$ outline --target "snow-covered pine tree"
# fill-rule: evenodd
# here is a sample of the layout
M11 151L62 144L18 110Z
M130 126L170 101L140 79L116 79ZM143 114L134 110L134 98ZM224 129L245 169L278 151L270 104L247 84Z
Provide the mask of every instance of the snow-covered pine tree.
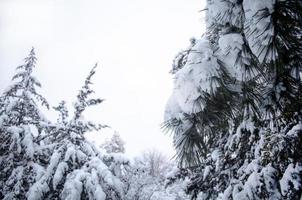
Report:
M302 2L298 0L208 0L206 9L207 15L207 32L191 49L187 56L185 63L178 67L173 66L175 77L175 88L166 108L165 126L173 131L175 144L180 164L193 168L195 173L187 190L192 193L192 198L205 199L300 199L302 189L302 139L301 106L302 34Z
M108 153L125 153L125 143L119 134L120 133L115 132L112 136L110 140L105 141L101 146L101 148L106 149L104 150Z
M113 174L113 175L117 177L124 183L125 187L125 192L126 194L130 184L129 179L130 181L129 176L131 170L130 161L125 155L125 143L118 132L115 131L110 140L106 140L103 144L100 145L100 148L103 154L102 153L102 158L104 162L108 167Z
M125 151L125 143L118 132L115 131L110 140L107 140L99 147L106 152L103 154L103 159L106 164L113 173L116 176L123 180L123 182L127 182L127 178L130 165L129 166L130 162L126 156L124 155ZM125 183L128 184L130 183Z
M59 199L74 200L79 199L116 200L123 199L124 193L123 183L113 173L103 161L103 157L95 146L85 139L84 134L89 131L97 131L106 126L83 120L83 113L87 107L99 104L103 100L96 98L89 98L94 91L90 88L92 76L95 74L95 66L90 72L85 81L84 85L81 89L74 104L75 111L70 120L68 114L64 101L54 108L60 113L60 118L57 123L48 127L48 136L43 139L47 144L51 144L51 156L45 172L41 177L30 189L28 195L28 199L32 200L37 199Z
M25 195L29 188L41 174L43 170L43 163L47 158L40 147L36 139L38 136L42 135L45 128L45 124L49 123L44 117L39 109L38 103L48 108L48 104L45 98L37 92L36 87L41 87L40 83L32 74L36 63L36 59L33 47L28 57L25 58L25 63L17 68L17 72L13 77L14 83L0 96L0 183L0 199L26 199Z

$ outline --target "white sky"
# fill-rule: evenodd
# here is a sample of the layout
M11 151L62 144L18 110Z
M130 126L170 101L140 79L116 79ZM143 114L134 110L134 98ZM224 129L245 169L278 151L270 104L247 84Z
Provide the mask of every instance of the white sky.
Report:
M87 119L96 121L110 126L117 131L126 142L126 151L129 156L133 156L148 148L156 148L169 155L173 155L172 137L166 135L160 130L166 102L172 91L172 76L168 73L174 56L182 49L188 46L190 37L199 37L204 31L203 14L198 12L204 8L205 1L198 0L42 0L0 0L0 91L8 86L17 66L23 63L23 58L27 56L32 46L34 45L38 59L36 74L42 85L41 93L47 98L51 105L56 105L62 98L71 104L89 71L95 62L99 63L93 86L98 97L106 99L104 103L85 113ZM97 143L108 134L108 130L98 136L93 136Z

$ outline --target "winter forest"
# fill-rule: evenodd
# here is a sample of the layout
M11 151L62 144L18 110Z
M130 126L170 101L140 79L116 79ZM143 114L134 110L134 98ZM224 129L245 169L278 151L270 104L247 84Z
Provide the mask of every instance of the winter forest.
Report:
M96 74L102 73L102 66L96 64L88 70L72 102L62 101L57 105L50 105L48 97L43 91L43 79L35 75L40 69L38 47L29 48L29 52L23 52L25 59L16 67L10 82L0 94L0 199L9 200L42 200L46 199L79 200L262 200L302 200L302 10L302 0L205 0L206 6L200 12L205 14L204 22L207 30L198 37L187 38L189 45L181 50L175 48L176 56L170 60L171 65L170 76L174 86L163 110L163 118L159 126L162 133L172 138L175 151L173 158L156 149L147 149L134 157L128 157L125 139L122 132L115 132L100 145L88 139L86 135L92 132L102 137L104 130L115 128L101 121L91 120L88 111L104 106L104 101L107 97L95 91L94 84ZM49 110L56 112L56 120L47 114ZM162 59L150 55L151 60ZM146 120L142 117L138 124ZM65 77L72 76L72 71Z

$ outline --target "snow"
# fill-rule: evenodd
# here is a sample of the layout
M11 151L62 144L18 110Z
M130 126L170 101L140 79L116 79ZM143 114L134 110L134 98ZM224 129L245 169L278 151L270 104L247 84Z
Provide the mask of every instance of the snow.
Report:
M129 161L129 159L122 153L111 153L107 155L107 157L111 157L114 161L116 164L121 164L128 163Z
M229 185L226 190L225 190L223 194L220 193L218 197L218 200L227 200L231 199L232 195L233 188L232 185Z
M18 148L16 149L18 153L21 153L22 149L21 145L21 141L20 134L23 130L22 128L16 126L12 126L7 128L8 133L12 133L11 138L12 141L11 142L9 149L11 151L13 151L15 147Z
M169 99L166 105L166 107L164 117L164 121L168 121L172 119L181 119L182 117L182 111L178 103L176 98L175 98L174 94L172 94Z
M238 62L239 53L242 51L243 45L244 43L242 35L238 33L231 33L229 34L221 35L218 41L218 44L221 51L220 54L220 60L222 60L229 73L238 80L243 80L244 76L244 71L242 68L242 63Z
M175 57L172 64L172 71L171 69L170 73L174 74L186 64L188 55L192 49L192 47L196 44L196 40L195 38L191 38L190 40L190 44L188 48L179 52Z
M91 160L90 165L95 168L96 168L98 175L98 176L102 177L105 182L109 185L116 189L120 194L123 194L123 185L121 181L111 173L106 165L98 159L97 160L96 158Z
M64 176L66 172L69 168L67 163L65 162L60 162L53 176L53 187L55 190L57 186Z
M255 128L254 121L253 123L252 119L247 119L249 120L245 120L238 126L237 130L237 134L239 134L239 131L242 129L244 129L251 132L252 133L254 133Z
M245 10L245 13L248 18L252 18L257 12L263 10L263 9L267 9L270 14L272 14L274 10L274 8L275 0L264 0L266 1L260 0L244 0L243 2L243 6Z
M297 134L298 133L302 131L302 123L299 123L296 125L290 130L286 133L286 135L291 136L296 136Z
M27 195L28 200L42 200L43 198L43 194L44 192L49 190L49 188L47 184L48 183L44 181L42 182L37 182L32 186L31 187L28 192Z
M57 151L55 151L52 155L48 166L45 173L43 174L39 180L37 180L29 190L28 195L27 195L29 200L40 200L42 199L45 192L49 191L48 180L52 175L53 175L54 171L58 165L61 157L61 152Z
M179 172L179 168L175 166L166 174L165 178L166 176L166 178L170 178L174 176L175 176L175 174Z
M207 15L208 21L207 19L208 24L217 23L225 26L229 23L234 26L241 28L242 15L242 11L239 3L238 5L236 0L225 1L219 0L209 0L208 3L207 8L208 10Z
M275 0L243 0L243 8L245 12L246 21L245 22L245 34L250 47L254 55L256 55L261 63L264 62L270 62L271 60L275 60L277 56L277 52L273 48L269 48L270 43L272 42L272 38L274 34L274 28L272 24L271 14L273 13L274 9ZM263 13L268 12L268 16L263 18Z
M15 195L23 194L22 193L22 181L19 180L21 180L25 170L23 166L17 166L12 172L5 184L5 186L9 186L7 185L13 186L11 190L6 193L4 198L2 199L6 200L9 200L14 199Z
M104 200L106 199L106 195L102 188L98 183L98 176L96 170L92 170L91 175L92 176L88 176L86 181L85 182L85 188L88 192L88 195L89 199Z
M178 116L178 111L182 110L182 112L190 114L200 112L204 107L200 100L202 96L203 92L210 93L214 93L218 85L213 80L213 78L218 76L219 66L217 62L217 58L214 56L209 43L205 37L196 42L195 46L192 47L192 49L188 55L187 61L184 67L178 70L175 74L175 79L174 84L175 86L173 94L169 101L172 105L167 105L168 110L167 110L166 114L174 116ZM178 105L175 110L171 110L173 105ZM166 116L167 119L172 117Z
M200 192L197 196L196 200L204 200L208 199L207 195L208 196L206 193L202 192Z
M64 159L65 163L66 162L70 160L74 163L76 162L75 157L76 151L75 147L76 148L73 144L69 144L68 143L67 148Z
M1 116L0 114L0 126L1 128L4 124L7 119L8 121L8 116L6 114L2 114Z
M122 153L116 153L114 149L119 149L119 142L111 144L111 152L104 153L97 151L95 146L84 139L85 132L93 130L97 126L89 121L85 121L82 113L87 106L99 103L94 99L87 100L86 96L92 92L88 86L94 71L92 70L79 94L75 107L77 116L70 122L63 121L58 124L54 125L43 117L33 98L35 88L21 88L27 84L19 83L12 86L10 91L16 95L23 95L29 106L26 111L34 111L33 115L43 120L36 123L32 116L22 116L32 125L3 126L10 142L8 159L0 158L2 163L13 160L8 166L16 167L8 172L8 180L0 181L9 190L6 199L13 199L24 190L23 182L33 180L33 183L27 183L26 187L30 187L27 198L31 200L39 200L59 194L61 199L80 199L84 195L90 199L102 200L109 199L116 195L118 199L134 199L133 196L142 194L139 198L157 200L163 199L167 200L190 199L184 192L186 187L193 181L183 178L177 167L162 172L156 177L147 173L150 166L128 166L129 161ZM172 71L175 76L175 87L166 107L165 116L165 121L173 120L178 121L177 130L174 136L176 146L185 149L181 140L188 136L183 133L194 125L187 117L195 116L205 109L203 98L206 94L215 94L219 85L213 80L220 76L222 62L231 76L237 80L244 81L243 67L251 65L252 56L247 45L258 58L261 64L275 59L277 56L270 47L274 33L271 16L274 11L275 0L243 0L243 8L239 0L208 0L208 26L217 25L217 40L208 39L206 35L198 40L194 40L189 48L181 53L175 58ZM217 134L207 156L199 167L200 188L206 185L209 179L211 183L211 191L217 190L218 199L258 199L266 195L270 199L279 199L287 197L292 192L302 190L301 177L302 167L299 159L294 163L295 158L290 157L278 165L281 158L276 156L277 162L268 164L263 155L268 151L271 160L278 153L284 150L285 155L292 150L290 146L285 148L287 139L294 140L302 129L302 123L297 124L287 131L290 126L278 132L271 125L272 131L261 127L264 121L260 116L255 124L252 119L246 119L245 110L241 109L229 123L230 127ZM0 126L19 114L16 108L20 99L11 97L5 100L6 106L0 111L9 113L0 116ZM36 127L32 124L39 124L47 135L48 128L53 125L60 136L60 140L53 137L38 144L34 143L41 127ZM34 77L30 76L31 68L24 75L24 80L31 85L41 85ZM286 88L280 83L275 87L276 99L280 100L280 95ZM211 195L209 191L201 191L196 199L209 199ZM165 178L172 178L176 176L181 176L174 179L174 183L164 187ZM128 167L130 176L117 172L126 165ZM224 124L219 124L218 128L214 122L210 126L219 130L224 129ZM242 94L241 87L231 84L238 94ZM196 153L200 150L195 146L190 146ZM43 98L38 95L37 99L43 102ZM221 182L223 176L227 177ZM251 132L246 134L245 130ZM278 178L283 175L282 180Z
M30 128L29 126L25 126L24 129L24 137L22 141L21 140L21 144L25 147L25 152L27 156L27 157L33 159L33 158L35 151L34 146L32 132L31 134Z
M11 126L7 128L7 131L13 134L19 134L24 130L22 128L15 126Z
M10 113L15 107L18 103L19 99L15 98L10 98L9 101L9 103L6 107L6 113Z
M248 199L254 199L256 195L254 194L257 193L258 193L260 189L258 186L261 186L261 183L259 175L258 176L257 172L253 172L248 178L243 187L243 190L240 192L235 196L234 195L234 199L244 199L244 197L248 197Z
M76 170L67 176L66 181L64 185L64 188L61 194L61 199L70 200L80 200L81 198L81 194L83 190L83 181L86 175L86 173L81 170Z
M75 153L75 157L79 160L86 160L87 158L87 154L86 154L81 150L77 150Z
M51 189L46 185L50 180L54 189L57 189L59 183L64 179L62 191L60 195L62 199L80 199L83 193L87 194L90 199L104 200L109 192L117 191L120 196L123 196L124 189L124 185L118 178L113 175L108 166L104 164L102 160L93 153L93 155L86 154L81 150L87 148L87 152L94 151L92 146L84 142L77 147L68 141L64 141L65 146L56 149L53 153L45 173L41 177L30 189L29 194L30 199L34 200L42 199L44 194ZM123 155L115 154L111 156L124 163L125 159L121 157ZM112 190L105 191L103 187L109 186ZM72 167L68 166L72 164Z
M301 179L300 175L302 171L302 167L301 164L296 164L290 163L285 171L281 180L280 179L280 183L281 191L282 195L286 196L290 189L290 185L293 185L293 187L295 190L299 190L302 188L301 183Z
M16 179L20 180L21 179L23 174L24 168L23 166L19 166L15 168L12 172L9 178L8 179L7 184L9 185L14 183L15 179L12 177L17 177Z
M33 82L36 86L41 87L41 83L40 82L35 76L31 76L30 78L32 83Z
M205 180L208 176L210 174L211 168L210 166L206 166L204 170L203 176L203 180Z
M251 173L260 171L261 167L259 165L258 161L254 160L252 162L248 163L248 165L242 167L242 171L243 170L241 173L246 174L251 174ZM240 173L240 171L238 172Z
M33 168L33 170L35 174L35 181L37 181L43 176L45 172L45 168L38 164L33 162L31 165Z
M269 164L269 165L263 168L261 172L261 173L263 177L264 184L266 188L266 192L267 190L270 195L271 195L270 199L281 199L281 195L278 190L278 184L276 178L276 174L279 172Z
M84 153L90 156L94 156L96 155L95 150L93 147L95 146L91 143L87 141L81 145L83 145L82 151L83 149L83 153Z
M230 33L228 34L222 35L219 39L218 44L220 48L221 49L223 54L226 55L231 51L229 50L234 50L238 51L241 50L242 46L244 42L243 43L243 38L241 34L237 33ZM228 57L232 57L234 56L230 56Z

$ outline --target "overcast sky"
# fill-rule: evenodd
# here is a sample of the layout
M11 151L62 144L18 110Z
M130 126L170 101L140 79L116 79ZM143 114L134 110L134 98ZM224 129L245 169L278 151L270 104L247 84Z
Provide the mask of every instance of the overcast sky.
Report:
M64 98L70 106L88 73L95 62L99 63L93 86L98 97L106 99L104 103L85 113L87 119L96 121L110 126L119 133L126 142L126 151L129 156L138 155L143 149L156 148L169 155L173 155L172 137L164 134L160 129L160 125L163 121L163 116L166 102L172 91L172 76L168 73L174 56L182 49L188 47L190 37L200 37L204 30L203 14L199 11L203 9L205 2L201 0L25 0L0 0L0 92L8 86L16 67L22 63L32 46L34 45L38 59L37 67L35 73L42 84L41 93L49 100L50 104L55 105ZM110 133L109 129L98 136L92 136L98 143ZM52 118L53 113L49 113Z

